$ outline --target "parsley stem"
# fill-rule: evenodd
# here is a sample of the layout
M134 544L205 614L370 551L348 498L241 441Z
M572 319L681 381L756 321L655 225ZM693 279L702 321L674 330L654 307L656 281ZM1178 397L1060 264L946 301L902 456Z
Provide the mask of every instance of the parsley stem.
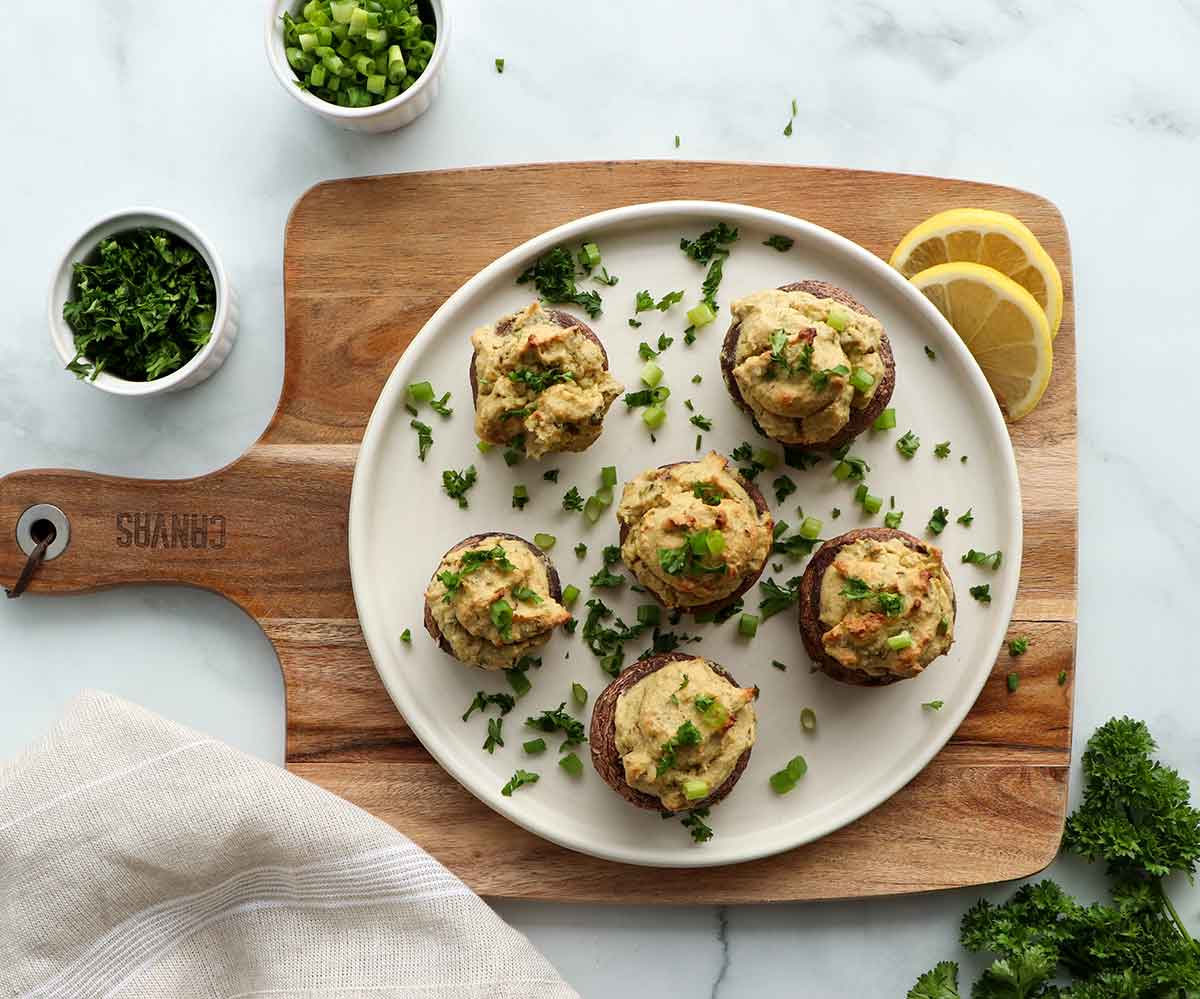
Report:
M1183 938L1195 947L1200 947L1200 942L1192 938L1187 928L1166 892L1162 880L1158 879L1156 887L1160 898Z

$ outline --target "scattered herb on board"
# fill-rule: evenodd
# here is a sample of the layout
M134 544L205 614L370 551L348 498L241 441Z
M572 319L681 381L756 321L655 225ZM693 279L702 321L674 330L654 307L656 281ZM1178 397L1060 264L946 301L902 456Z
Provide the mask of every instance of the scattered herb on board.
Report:
M612 573L606 566L602 568L590 578L590 586L594 589L616 588L623 586L626 581L625 577L618 573Z
M562 502L562 508L566 511L581 511L584 505L584 501L577 487L572 486L563 497Z
M964 514L957 518L957 523L963 526L970 527L974 520L973 513L973 508L969 508Z
M950 456L951 442L949 441L935 443L934 452L935 456L940 459L944 459Z
M941 535L948 523L949 513L948 509L939 505L932 513L927 525L927 529L932 533Z
M794 244L794 239L781 235L773 234L763 241L763 245L768 246L780 252L785 252L791 249Z
M585 558L588 552L588 546L583 542L578 542L574 548L574 551L578 558Z
M1002 551L1000 550L990 553L981 552L970 548L961 558L962 564L972 564L982 566L989 566L994 570L998 570L1002 562Z
M963 917L960 940L967 950L994 957L971 989L959 992L958 963L945 960L923 975L907 994L909 999L1061 999L1174 999L1196 995L1200 976L1200 942L1193 939L1166 892L1165 881L1173 875L1193 876L1200 856L1200 813L1190 802L1190 787L1177 771L1151 758L1157 747L1145 724L1126 717L1109 721L1092 735L1083 757L1084 788L1081 804L1067 820L1062 847L1089 862L1106 862L1111 901L1083 904L1050 879L1023 885L1004 903L977 902Z
M76 355L67 366L79 379L94 379L102 372L136 383L153 381L184 367L210 340L216 309L214 280L202 256L184 240L162 230L141 228L117 234L101 241L92 255L74 263L71 298L64 304L62 315L74 335Z
M497 746L504 748L504 742L502 734L503 717L489 718L487 736L482 748L490 754L494 754L494 751Z
M944 705L944 701L939 699L922 703L923 708L935 711L939 711Z
M638 638L645 629L644 625L627 625L618 617L614 617L613 611L597 598L587 601L588 613L585 619L582 634L585 643L598 658L602 669L611 676L617 676L624 661L624 643ZM612 628L604 623L612 619Z
M505 784L501 790L502 795L511 797L514 791L524 786L537 783L540 778L539 774L535 772L529 772L522 769L517 769L511 779Z
M991 600L990 584L983 584L981 585L973 586L969 588L969 592L972 597L981 603L990 604Z
M798 600L801 576L791 578L787 582L786 587L781 587L771 578L758 584L761 596L759 607L763 621L791 607Z
M730 251L728 247L739 238L739 230L720 221L716 226L706 231L692 241L682 236L679 246L690 259L702 264L708 264L708 269L701 285L702 301L686 313L689 324L685 332L685 344L695 343L697 329L707 325L716 319L718 310L716 295L722 280L724 262Z
M422 21L421 5L415 0L391 0L385 3L350 0L309 0L295 17L289 11L282 14L285 55L300 88L329 103L352 108L365 108L394 99L417 82L433 55L437 30L433 20ZM503 59L494 62L499 73L503 70Z
M555 468L543 472L543 480L553 483L558 483L559 469Z
M495 58L495 68L498 74L503 74L505 66L505 58Z
M1029 646L1029 639L1025 637L1014 637L1008 644L1010 655L1015 656L1019 656L1025 654Z
M574 304L583 308L592 319L598 317L602 310L602 301L596 291L580 292L576 285L576 261L570 250L563 246L558 246L547 252L517 278L517 284L533 283L540 297L550 304Z
M513 696L506 693L489 694L483 691L478 691L462 718L465 723L476 710L485 711L490 704L499 708L501 715L507 715L515 706L515 700Z
M652 295L646 289L636 292L635 301L635 313L649 310L666 311L673 305L681 301L685 295L683 290L669 292L656 302Z
M778 502L782 503L790 496L797 492L797 487L794 481L789 476L783 475L774 479L772 485Z
M1015 672L1011 672L1007 674L1006 681L1006 685L1009 693L1014 693L1019 689L1020 681L1019 675Z
M526 718L525 726L549 733L560 731L564 734L565 740L560 749L579 745L587 741L586 730L583 723L569 715L565 710L566 705L563 701L557 708L544 710L539 716Z
M1067 684L1068 675L1066 670L1060 670L1057 678L1057 682L1060 687L1065 686L1066 682Z
M912 458L920 447L920 439L913 431L909 430L896 442L896 449L906 458Z
M713 426L712 420L700 414L695 414L690 417L690 422L702 431L711 431Z
M688 816L680 821L682 826L688 830L694 842L699 843L707 842L713 838L713 829L705 821L709 816L709 810L705 808L690 812Z

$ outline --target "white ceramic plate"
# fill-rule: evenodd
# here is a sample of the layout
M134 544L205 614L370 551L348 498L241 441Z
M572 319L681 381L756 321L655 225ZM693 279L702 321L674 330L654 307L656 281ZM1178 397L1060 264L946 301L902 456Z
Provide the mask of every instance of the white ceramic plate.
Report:
M1011 616L1020 570L1023 524L1014 455L1000 412L976 363L938 312L883 261L839 235L789 216L745 206L700 202L664 202L616 209L569 223L516 248L472 278L437 311L400 359L382 393L364 436L350 508L350 561L359 616L374 660L392 698L426 748L466 789L514 822L563 846L616 861L656 866L707 866L751 860L812 841L863 815L900 789L941 749L971 707L988 676ZM727 395L717 363L731 300L806 277L827 280L850 291L882 320L895 353L897 430L861 437L851 451L871 462L870 487L905 512L902 527L921 537L933 508L947 505L952 520L940 539L959 597L955 646L918 678L880 689L855 689L810 672L793 611L774 616L750 642L736 635L736 618L721 626L681 623L674 630L704 634L703 644L685 646L729 667L741 683L760 685L758 743L735 793L712 811L713 840L696 846L679 823L627 805L592 771L586 745L584 776L574 779L558 768L557 739L540 758L523 754L524 718L563 702L586 723L594 700L609 680L579 636L556 635L544 650L544 666L529 673L533 688L504 721L505 748L485 754L486 720L479 714L460 720L476 690L508 691L505 677L465 667L437 649L422 627L423 590L444 552L467 535L494 530L559 538L551 554L564 581L585 591L575 609L582 619L590 576L600 568L602 546L616 542L615 504L595 527L561 508L561 496L573 484L587 497L598 487L600 467L615 463L621 483L650 467L698 456L685 398L715 422L703 445L728 454L742 440L765 444ZM676 340L660 360L672 391L667 422L652 444L638 411L614 404L600 440L587 452L507 467L499 448L484 456L476 450L468 372L471 331L530 303L534 291L514 278L536 258L560 242L576 250L585 238L597 241L617 287L580 283L603 294L605 314L590 324L606 344L612 369L629 390L639 388L637 344L665 333ZM803 472L781 467L758 477L777 517L797 525L796 506L824 520L824 537L883 521L865 516L853 501L853 485L834 480L828 462ZM723 316L684 345L685 310L698 302L704 269L678 250L680 235L695 236L719 220L740 227L719 294ZM433 427L435 444L423 465L405 405L407 385L424 379L453 394L454 415L448 421L425 409L420 418ZM465 511L441 491L441 471L475 464L480 476ZM640 330L627 326L639 288L656 295L685 288L686 299L666 313L642 313ZM767 778L797 753L807 757L809 772L789 796L774 795ZM597 593L629 622L644 598L626 588ZM1005 553L999 572L959 563L969 547ZM499 791L518 766L541 773L541 782L503 798ZM782 504L774 502L772 478L788 473L800 489ZM911 462L897 452L894 441L911 428L923 442ZM513 484L527 484L532 500L522 512L510 506ZM582 713L571 702L571 681L581 682L592 695ZM798 718L806 705L818 714L816 734L803 733ZM784 254L762 244L775 232L796 240ZM991 605L972 600L969 586L991 583ZM784 571L772 574L782 583L804 565L783 558ZM950 439L951 458L935 458L934 443ZM953 521L970 506L976 518L968 530ZM628 644L628 665L650 642ZM590 546L585 561L572 552L579 539ZM557 485L542 480L548 468L561 469ZM921 708L934 699L945 702L940 712ZM405 627L413 631L411 647L399 639Z

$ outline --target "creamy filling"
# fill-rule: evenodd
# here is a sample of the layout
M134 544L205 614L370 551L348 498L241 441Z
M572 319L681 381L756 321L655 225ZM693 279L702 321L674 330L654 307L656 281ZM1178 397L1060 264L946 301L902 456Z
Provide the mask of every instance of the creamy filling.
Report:
M820 621L825 630L822 639L824 650L842 666L874 676L912 677L925 668L932 660L948 651L953 641L955 618L953 590L939 550L930 546L928 554L917 553L897 538L887 540L861 539L841 548L822 578L820 597Z
M530 655L549 640L555 627L566 622L571 614L550 595L546 563L523 543L506 537L490 536L446 554L426 590L425 596L437 627L459 660L491 670L512 668L523 656Z
M621 756L626 782L635 789L659 798L665 808L677 811L698 803L715 791L731 776L742 754L754 744L756 735L755 690L738 688L701 659L671 661L640 680L618 696L615 713L616 747Z
M739 329L732 376L766 435L788 444L811 445L830 440L847 425L854 411L867 407L886 371L880 352L882 325L874 318L854 311L834 300L818 298L806 292L766 290L734 302L731 310ZM856 389L851 376L864 382L870 377L870 387Z
M478 329L472 336L479 393L476 402L476 433L482 441L505 445L521 440L526 454L535 459L550 452L583 451L599 437L605 414L624 388L608 372L601 347L579 327L561 328L536 301L523 311L496 324ZM510 319L512 325L498 332Z
M701 460L645 472L627 483L616 514L621 525L629 528L621 545L622 560L643 586L655 593L666 607L698 607L723 599L738 589L748 575L759 573L768 556L772 541L773 521L768 511L759 512L743 485L729 470L727 459L713 452Z

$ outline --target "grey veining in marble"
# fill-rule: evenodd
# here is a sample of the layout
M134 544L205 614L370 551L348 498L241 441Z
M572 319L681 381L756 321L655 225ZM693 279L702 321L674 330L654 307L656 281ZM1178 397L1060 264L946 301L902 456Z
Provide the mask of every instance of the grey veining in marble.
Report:
M262 4L215 0L199 15L180 4L69 0L25 7L8 51L0 114L5 221L0 231L0 471L57 464L146 477L198 474L236 457L266 425L282 380L280 245L289 207L310 184L331 177L517 161L634 157L721 158L926 172L1032 188L1060 204L1072 233L1079 335L1081 523L1079 677L1076 748L1103 719L1124 711L1149 721L1169 759L1200 781L1200 666L1193 648L1200 485L1194 429L1200 349L1196 264L1200 213L1200 92L1193 67L1200 44L1200 4L1193 0L1048 4L1015 0L816 0L812 3L622 0L592 5L451 0L459 18L443 93L430 113L406 131L378 138L338 133L313 120L278 88L261 51ZM816 906L654 909L497 903L499 912L530 935L584 995L901 997L919 971L957 952L956 923L978 891L935 896ZM268 757L282 757L282 699L278 670L267 641L239 611L208 594L138 590L0 605L0 756L18 751L82 685L107 688ZM244 304L243 334L227 366L204 386L169 400L140 402L104 397L61 372L47 341L44 297L57 256L94 215L131 203L154 203L191 217L218 245ZM1061 860L1051 873L1087 896L1103 889L1095 871ZM1185 919L1200 925L1200 891L1176 889ZM63 39L70 52L47 61L45 39ZM782 136L793 96L800 104L792 137Z

